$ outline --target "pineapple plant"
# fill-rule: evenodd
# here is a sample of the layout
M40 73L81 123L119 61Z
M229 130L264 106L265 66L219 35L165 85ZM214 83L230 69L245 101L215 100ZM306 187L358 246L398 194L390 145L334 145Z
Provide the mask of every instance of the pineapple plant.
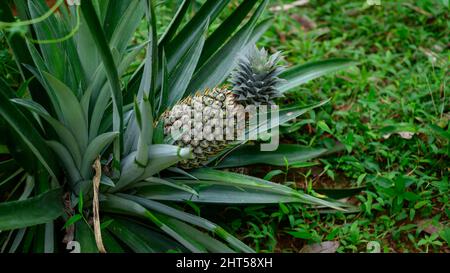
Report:
M81 252L254 252L251 248L213 222L182 210L177 204L187 202L226 204L277 204L281 202L299 202L316 209L330 208L345 211L351 206L326 198L313 196L286 186L253 177L221 170L237 145L245 147L245 141L217 143L207 142L208 146L196 151L195 143L186 144L166 137L169 131L183 115L183 107L198 101L202 107L210 100L232 105L269 104L283 93L311 79L353 65L350 60L338 59L312 63L291 68L282 72L277 66L277 55L271 57L264 51L255 51L239 62L239 52L250 49L271 23L271 18L260 20L268 1L245 0L208 36L208 29L228 4L228 0L208 0L186 24L181 25L192 1L184 0L164 33L157 33L155 8L152 1L110 1L104 6L99 0L81 1L81 6L66 6L59 0L52 9L42 0L30 1L15 1L18 15L14 18L10 1L0 1L0 31L5 32L22 78L21 87L13 88L0 76L0 252L64 252L61 242ZM279 123L285 123L328 101L305 107L293 106L280 110ZM148 40L140 44L133 43L133 33L142 22L148 26ZM146 53L141 65L132 65L141 51ZM223 84L233 70L231 91Z

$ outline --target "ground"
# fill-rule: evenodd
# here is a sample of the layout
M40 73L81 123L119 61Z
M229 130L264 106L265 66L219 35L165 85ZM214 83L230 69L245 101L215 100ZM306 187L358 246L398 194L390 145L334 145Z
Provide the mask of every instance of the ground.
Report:
M449 192L450 154L449 140L450 98L447 86L449 71L449 9L446 1L382 1L380 6L368 6L365 1L311 1L306 5L292 8L284 12L273 12L274 24L258 44L274 51L282 50L288 66L329 58L344 57L353 59L359 63L355 68L315 80L288 94L283 103L308 104L332 97L331 103L282 128L283 141L313 146L329 146L338 141L346 146L343 152L319 159L315 168L288 168L271 180L291 185L311 185L313 190L324 187L339 188L363 188L349 200L361 208L358 213L321 215L300 205L281 205L276 208L263 208L259 206L227 209L222 219L236 219L231 223L223 222L229 229L239 233L244 240L260 252L299 252L306 244L315 244L316 250L344 252L362 252L371 251L392 252L449 252L450 234L449 218L450 214ZM262 177L274 168L254 166L248 169ZM271 6L289 3L294 1L272 1Z

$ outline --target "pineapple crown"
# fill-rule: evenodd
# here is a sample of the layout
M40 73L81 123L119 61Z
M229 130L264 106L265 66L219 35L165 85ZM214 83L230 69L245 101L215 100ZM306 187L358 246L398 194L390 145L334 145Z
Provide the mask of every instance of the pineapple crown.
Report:
M230 82L232 83L233 87L232 92L236 97L236 101L245 106L250 105L273 104L273 100L283 96L276 87L282 80L277 77L283 70L283 68L277 65L281 58L281 53L277 52L271 55L263 48L260 50L255 46L245 55L239 59L236 70L232 73Z

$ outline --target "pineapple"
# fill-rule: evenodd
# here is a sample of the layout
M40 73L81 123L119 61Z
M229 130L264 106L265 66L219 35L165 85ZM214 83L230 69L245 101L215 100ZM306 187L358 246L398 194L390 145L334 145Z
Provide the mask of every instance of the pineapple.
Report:
M175 141L178 146L191 148L193 152L193 158L181 161L178 165L185 169L196 168L206 164L210 157L222 151L244 133L247 116L244 108L248 106L273 105L275 99L281 97L281 93L277 89L277 85L282 81L277 76L284 70L277 65L280 59L280 52L270 55L263 47L260 51L254 46L249 52L238 61L237 67L231 76L232 89L230 90L226 87L221 88L207 89L203 93L198 92L194 95L186 98L175 105L170 111L166 111L162 116L164 124L164 133L166 137L175 135Z

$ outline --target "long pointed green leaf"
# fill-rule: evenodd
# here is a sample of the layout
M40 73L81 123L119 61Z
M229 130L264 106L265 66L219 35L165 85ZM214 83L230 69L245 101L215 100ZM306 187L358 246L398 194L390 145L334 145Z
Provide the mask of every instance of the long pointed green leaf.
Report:
M246 45L247 42L250 36L253 32L255 26L258 19L261 15L269 0L264 0L258 7L250 20L219 50L206 62L204 63L202 67L198 68L191 81L187 89L187 94L192 94L200 90L207 88L213 88L222 83L233 69L236 64L236 59Z
M150 104L153 106L155 105L156 95L156 89L159 69L158 66L160 62L159 59L158 45L157 28L156 18L154 4L153 6L153 1L149 0L151 1L147 1L148 7L149 12L147 16L149 16L150 26L149 34L151 39L151 46L149 48L151 55L151 69L149 91Z
M191 195L198 195L198 193L192 188L184 184L179 183L171 181L156 177L149 177L144 180L144 181L137 183L133 185L133 188L138 188L148 186L160 185L164 185L172 188L184 191L190 194Z
M82 166L80 171L84 179L90 179L91 167L95 159L119 134L118 132L111 132L100 135L91 142L87 148L83 156Z
M168 105L169 95L169 77L167 67L167 62L164 50L162 54L161 83L161 89L159 97L160 97L157 108L156 116L160 116L165 110L165 106Z
M48 141L47 143L53 150L58 156L70 177L73 183L70 183L73 185L77 182L81 180L82 176L81 178L80 172L72 158L71 153L67 150L68 149L58 142L54 141Z
M145 59L144 64L144 74L141 81L137 95L137 98L139 102L145 97L143 96L149 97L153 92L153 86L156 79L154 76L157 70L155 66L157 61L156 55L154 53L155 41L151 40L148 45Z
M82 253L98 253L98 249L96 245L94 234L90 226L84 221L78 221L75 225L75 239L79 244L81 254Z
M110 231L106 229L102 229L102 237L105 248L108 253L124 253L126 252L116 239L111 235Z
M207 230L213 232L229 243L234 247L239 250L245 252L253 252L253 250L217 225L212 222L200 217L178 210L158 202L135 196L122 194L119 194L119 196L135 201L147 208L166 215L170 217L173 217L199 227Z
M54 160L52 154L45 143L42 137L37 133L35 129L29 121L17 107L11 103L8 97L0 89L0 115L8 125L20 138L26 146L36 157L51 175L55 177L58 172L55 161Z
M193 1L189 0L183 0L183 2L180 6L176 13L165 32L161 37L160 42L159 40L160 49L164 48L167 43L172 39L179 27L182 21L182 20L186 13L190 4Z
M148 157L149 161L147 166L145 166L143 173L138 176L135 175L142 167L135 164L135 152L129 155L126 159L125 163L128 163L125 165L129 170L130 174L126 176L124 175L118 182L115 187L110 190L112 192L116 192L130 185L131 183L144 180L184 159L190 158L191 153L189 148L180 148L176 146L164 144L156 144L149 147ZM126 168L122 171L126 172ZM132 169L131 166L135 166Z
M96 71L100 64L100 57L99 52L95 45L95 41L92 37L91 33L84 17L84 13L80 13L80 17L81 24L78 31L76 36L74 38L76 39L78 54L80 58L80 62L81 62L84 69L85 74L85 78L90 82L92 82L92 80L95 76Z
M115 217L112 223L107 228L118 238L131 248L135 253L162 253L170 251L180 251L185 249L175 241L171 240L162 234L152 230L143 225L128 220L117 218Z
M114 31L112 35L109 43L111 48L115 48L120 52L118 53L123 53L132 38L144 15L145 11L145 1L125 1L130 2L127 7L125 11L121 14Z
M209 36L205 43L205 48L202 53L202 54L198 64L202 64L218 50L233 33L239 26L244 20L252 9L254 5L259 1L256 0L246 0L236 8L233 13L229 15L227 19Z
M54 241L55 237L54 229L54 225L53 221L52 221L45 224L45 229L44 248L44 253L54 253L55 243Z
M61 111L64 119L62 121L71 132L75 136L79 143L81 149L85 149L87 147L88 139L88 129L86 120L82 109L80 103L72 91L65 85L60 81L53 76L45 72L43 72L45 78L53 90L58 101L58 103L61 107Z
M277 88L282 92L286 92L296 87L309 81L324 75L343 69L356 65L354 61L347 59L332 59L328 60L315 62L310 63L293 67L283 72L279 77L287 80Z
M269 28L269 27L273 25L274 18L270 17L263 20L255 26L255 27L247 42L247 46L253 46L258 42L261 37Z
M120 23L123 19L123 15L126 11L130 5L135 5L132 3L137 1L124 1L110 0L106 8L106 14L104 20L103 26L100 26L104 31L106 37L108 41L110 40Z
M9 253L15 253L19 247L24 237L27 230L27 228L21 228L17 233L9 250Z
M145 219L147 219L154 223L155 225L188 249L194 252L201 252L201 250L195 245L189 239L182 236L177 232L170 227L164 222L159 218L139 204L133 201L113 195L109 194L105 196L105 200L101 201L101 206L103 210L110 212L128 215L133 215Z
M37 114L43 118L51 125L58 135L65 146L69 149L71 156L75 162L76 166L79 168L81 164L81 160L82 160L80 148L75 138L71 132L62 124L57 120L50 116L49 114L42 106L31 100L17 99L13 99L12 101L20 105L21 105Z
M36 78L44 88L43 89L47 95L48 100L52 104L47 105L46 109L49 110L53 110L59 120L63 120L63 117L61 107L58 103L58 101L54 92L45 79L43 73L44 72L48 71L45 63L35 46L35 45L27 41L28 50L30 53L36 66L36 69L32 66L25 63L24 65ZM43 104L44 108L46 105Z
M149 147L152 143L153 131L153 119L151 107L150 103L147 97L144 97L141 103L140 109L135 110L140 111L140 115L142 119L139 126L140 132L138 142L136 160L140 165L146 166L148 162L148 151Z
M324 105L330 101L330 99L306 106L293 106L281 109L267 109L267 112L262 112L262 111L258 113L258 119L261 120L261 117L267 117L261 121L253 128L252 127L246 128L246 132L247 138L254 133L258 132L258 134L267 133L271 129L275 128L288 122L316 108L320 107ZM278 118L272 119L272 114L274 111L278 111ZM269 118L267 116L270 114Z
M81 101L85 115L90 117L89 139L90 141L97 136L99 131L104 132L103 130L100 130L102 122L106 119L112 120L112 114L108 108L111 102L111 89L110 85L106 80L104 73L104 67L102 63L96 72L98 74L94 78L94 82L90 84ZM123 75L131 63L145 46L145 44L134 47L134 48L123 58L118 68L119 75ZM120 56L115 50L115 55L113 56L116 62L119 62ZM122 110L126 112L126 107ZM105 115L109 115L106 118Z
M202 180L209 180L211 185L224 185L235 186L241 188L246 188L281 194L298 198L298 201L313 205L321 205L330 207L338 210L342 210L341 205L335 202L324 200L295 190L283 185L274 183L254 177L239 174L203 168L204 169L198 169L191 172L192 174ZM181 182L188 184L188 180L184 180ZM192 183L197 183L195 179Z
M183 222L179 221L174 218L166 218L165 223L175 231L182 237L187 239L199 247L204 248L207 252L222 253L234 253L234 251L230 248L221 242L211 237L206 233L202 232L195 228Z
M32 226L49 222L61 216L64 212L62 198L62 192L60 188L55 190L52 190L32 198L20 201L16 201L4 203L0 203L0 230L8 230L22 228Z
M197 188L198 196L179 190L167 187L168 186L158 186L156 185L139 188L137 194L148 199L163 201L168 201L183 202L188 201L201 203L222 204L224 205L229 204L245 205L252 204L267 204L290 203L300 202L298 198L291 196L285 195L253 189L244 188L238 188L233 186L219 185L208 185L209 181L199 180L196 184L190 183L191 187Z
M42 56L46 64L46 66L49 72L54 75L57 79L62 80L64 79L64 73L67 67L65 66L64 61L65 60L64 51L61 44L52 43L48 44L39 45ZM50 40L64 35L61 30L62 24L59 23L56 17L52 14L45 20L37 24L33 24L34 29L38 40ZM48 11L48 6L42 1L27 1L31 18L35 18L39 17L43 14Z
M108 230L112 233L129 247L130 247L133 252L138 253L154 253L158 252L156 248L147 241L148 239L142 236L143 229L139 231L142 233L138 233L132 232L125 224L117 220L113 220L113 222L108 225Z
M117 191L136 181L141 177L144 172L144 168L145 166L140 165L136 160L136 156L137 152L132 152L126 157L122 160L121 165L121 174L120 178L117 182L115 188L110 190L113 191Z
M81 7L85 18L100 54L107 73L108 78L112 93L114 114L113 117L113 131L119 132L119 137L114 146L114 152L115 160L119 161L123 147L122 145L123 141L123 110L121 90L119 77L113 57L113 56L109 47L98 17L92 4L90 1L85 1Z
M178 65L172 72L169 77L169 85L168 90L170 90L168 101L168 105L173 105L181 99L185 93L196 67L202 51L204 45L205 39L206 31L208 27L208 19L203 26L202 31L197 34L194 41L192 45L180 61Z
M190 21L183 27L175 37L165 48L166 53L167 55L169 72L173 69L181 58L185 55L192 42L198 33L203 31L203 26L207 20L210 24L213 23L221 11L225 8L229 1L230 0L207 0L206 2Z
M144 174L140 177L143 179L150 177L159 172L175 164L184 159L191 158L191 152L189 148L180 148L176 146L161 144L155 145L150 146L149 151L149 164L145 169Z
M276 151L261 151L259 145L245 145L238 148L224 158L219 164L213 167L222 168L244 166L254 164L266 164L278 166L286 166L286 160L289 164L307 161L321 156L327 153L329 149L323 148L316 148L292 144L280 144Z

